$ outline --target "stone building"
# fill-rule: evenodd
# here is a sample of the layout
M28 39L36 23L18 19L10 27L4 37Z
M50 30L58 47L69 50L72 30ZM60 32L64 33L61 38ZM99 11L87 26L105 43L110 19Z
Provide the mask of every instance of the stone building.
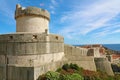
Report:
M59 67L63 65L65 63L75 63L84 68L87 69L91 70L96 71L98 65L99 69L99 61L95 60L94 61L94 56L87 56L88 52L88 49L84 48L76 47L64 44L64 39L62 36L54 34L50 34L49 31L49 24L50 16L49 12L43 9L32 7L22 8L20 4L16 5L15 17L16 21L16 33L8 34L1 34L0 37L0 80L37 80L38 76L50 70L55 70ZM107 63L107 61L106 59L102 60L104 62L106 63L101 63L100 67L103 64L103 67L107 65L104 64ZM111 68L112 67L108 64L110 75L113 75ZM97 66L96 65L97 62Z
M62 62L62 58L64 57L64 40L62 36L57 35L53 34L49 34L49 29L48 29L50 17L49 13L46 10L34 7L28 7L24 9L19 5L16 5L15 17L16 21L16 33L8 34L4 34L0 35L0 80L36 80L40 74L41 74L49 70L57 69L54 67L59 66L59 63Z

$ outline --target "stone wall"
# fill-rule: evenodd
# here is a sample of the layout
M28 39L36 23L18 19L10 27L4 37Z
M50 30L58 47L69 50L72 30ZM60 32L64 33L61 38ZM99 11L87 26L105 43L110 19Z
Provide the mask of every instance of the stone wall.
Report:
M19 5L16 6L15 16L17 29L17 33L11 34L6 34L0 35L0 80L37 80L39 76L40 75L50 70L55 70L59 67L60 67L65 63L75 63L84 68L89 70L96 71L96 66L97 68L98 69L103 70L109 74L109 75L113 75L113 73L110 64L106 59L102 58L95 58L95 62L94 60L94 56L97 57L99 57L100 56L97 48L95 49L90 50L83 48L67 45L65 44L64 46L64 38L61 36L52 34L48 34L49 32L49 23L50 17L49 12L43 9L38 8L34 7L30 7L24 8Z
M23 16L25 17L21 17L17 19L16 20L16 24L17 28L16 26L16 32L29 32L33 33L34 32L43 33L47 30L49 33L48 29L49 31L48 25L49 27L49 21L45 18L33 16Z
M0 70L2 74L0 74L0 80L5 80L3 79L12 80L36 80L39 76L41 74L46 72L47 71L51 70L55 70L62 65L63 62L64 64L64 48L63 37L57 35L49 34L31 33L18 33L16 34L8 34L0 35Z
M49 71L54 71L59 68L62 67L63 63L64 65L64 60L60 61L58 61L49 63L38 67L34 67L34 80L37 80L40 75L45 73Z
M91 71L96 71L96 69L99 70L106 72L108 75L114 75L113 70L112 72L111 63L106 59L108 58L102 57L101 57L99 52L99 48L95 48L91 49L81 48L73 46L68 45L64 45L64 47L65 51L64 49L65 56L68 60L69 63L75 63L84 68L84 69L93 70Z
M5 80L34 80L34 68L32 67L21 67L11 66L7 66L8 69L7 74L7 79Z
M94 51L90 51L89 49L72 46L64 44L64 40L62 36L52 34L28 33L17 33L15 34L10 34L0 35L0 72L1 70L2 74L0 74L0 80L8 78L8 80L16 80L17 78L21 78L18 80L26 80L30 78L32 80L36 80L39 76L40 75L50 70L55 70L59 67L63 65L65 63L73 63L77 64L85 69L96 71L96 68L99 69L103 70L109 74L110 75L112 75L112 71L111 68L110 63L102 58L101 59L97 58L94 61L94 56L88 56L89 52L90 54ZM26 77L30 75L32 76L28 77ZM110 72L110 73L108 72L109 70ZM21 74L23 75L18 75Z
M74 46L68 45L65 44L64 47L65 56L78 56L76 55L81 56L87 56L88 49L78 47Z
M92 70L92 71L96 71L96 65L95 67L94 57L92 56L87 56L88 52L88 49L82 48L77 47L68 45L64 45L64 50L65 56L68 60L69 63L73 63L77 64L85 69Z
M101 57L100 52L99 53L100 48L98 47L94 48L93 47L94 53L94 57Z
M64 64L64 59L63 61L64 55L64 53L55 53L53 54L34 55L30 55L16 56L18 55L14 56L7 56L7 62L6 60L3 55L0 55L0 57L3 57L4 59L1 60L0 65L0 80L5 80L3 79L7 80L5 79L8 78L8 80L36 80L39 76L40 75L50 70L54 70L55 71L56 69ZM5 60L6 62L4 62Z
M0 64L0 80L6 80L6 65L4 64Z
M113 75L112 76L114 75L111 65L111 64L108 60L107 58L95 58L95 62L97 70L99 70L105 72L109 75Z
M51 53L64 52L64 48L63 37L56 35L49 34L48 36L48 34L44 34L34 33L35 34L29 33L19 33L17 34L12 34L4 35L0 35L0 54L15 55L22 55L37 54L42 54Z

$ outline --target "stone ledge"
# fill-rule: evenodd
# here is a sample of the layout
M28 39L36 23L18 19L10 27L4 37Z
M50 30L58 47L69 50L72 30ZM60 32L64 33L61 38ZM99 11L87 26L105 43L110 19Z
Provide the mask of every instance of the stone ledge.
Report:
M38 33L15 33L11 34L6 34L0 35L0 42L8 42L6 43L11 42L40 42L38 41L47 42L45 41L50 42L64 42L64 38L62 36L53 34L48 34L42 33L44 34Z

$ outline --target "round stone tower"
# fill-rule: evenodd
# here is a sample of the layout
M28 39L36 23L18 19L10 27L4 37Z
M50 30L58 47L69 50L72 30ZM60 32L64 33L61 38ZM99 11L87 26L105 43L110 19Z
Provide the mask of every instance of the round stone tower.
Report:
M33 32L38 33L45 33L43 32L49 33L48 28L49 28L49 24L50 16L49 12L46 10L35 7L30 7L24 8L20 6L22 5L17 4L16 7L15 15L16 23L16 32L30 32L35 33Z

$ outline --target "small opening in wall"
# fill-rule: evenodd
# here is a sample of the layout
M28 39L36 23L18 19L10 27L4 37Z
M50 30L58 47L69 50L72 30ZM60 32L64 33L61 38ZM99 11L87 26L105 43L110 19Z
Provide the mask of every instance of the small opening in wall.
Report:
M58 36L54 37L58 40Z
M10 39L13 39L13 36L9 36Z
M33 39L37 39L37 35L33 35Z

